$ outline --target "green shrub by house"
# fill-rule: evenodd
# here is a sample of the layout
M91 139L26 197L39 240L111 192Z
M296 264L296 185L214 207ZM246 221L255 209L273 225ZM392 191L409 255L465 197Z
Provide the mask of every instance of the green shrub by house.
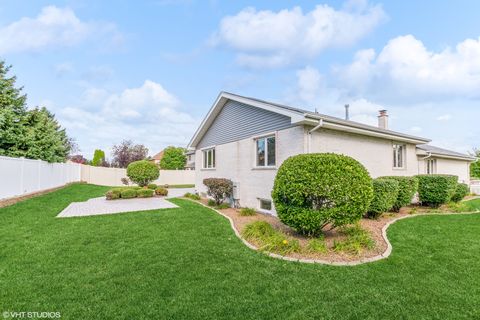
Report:
M136 161L129 164L127 168L127 175L130 180L142 187L147 185L159 177L159 170L158 166L151 162L143 160L139 161Z
M455 191L451 199L451 201L456 202L460 202L466 196L470 193L470 190L468 185L463 183L458 183L456 187Z
M410 204L411 204L413 198L418 189L418 179L414 176L385 176L380 179L391 179L395 180L399 182L399 186L397 198L392 208L393 210L398 212L401 208Z
M328 223L335 227L356 222L366 213L373 196L372 181L367 171L359 162L348 156L328 153L322 154L304 154L293 156L284 161L280 167L275 179L272 196L279 219L287 225L306 235L318 235Z
M136 196L139 198L144 198L153 197L154 191L155 190L147 189L139 189L137 190L136 191Z
M420 202L424 205L427 205L433 207L437 207L450 201L456 190L457 186L458 177L453 175L442 175L438 174L436 175L418 175L417 177L419 181L419 187L418 189Z
M374 195L369 207L367 215L370 218L377 218L383 213L391 210L397 199L399 190L399 183L397 180L384 178L378 179L373 179L373 193Z
M207 187L207 194L213 198L217 206L221 204L224 200L232 195L233 189L233 184L231 180L222 178L208 178L203 180L203 184Z
M113 189L108 191L107 192L105 195L107 200L114 200L119 199L121 195L121 192L122 191Z

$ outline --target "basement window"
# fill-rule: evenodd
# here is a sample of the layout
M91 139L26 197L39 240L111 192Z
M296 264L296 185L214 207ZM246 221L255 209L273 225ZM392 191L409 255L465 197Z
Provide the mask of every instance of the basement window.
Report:
M272 208L272 202L270 200L264 199L259 199L259 206L261 210L271 212Z

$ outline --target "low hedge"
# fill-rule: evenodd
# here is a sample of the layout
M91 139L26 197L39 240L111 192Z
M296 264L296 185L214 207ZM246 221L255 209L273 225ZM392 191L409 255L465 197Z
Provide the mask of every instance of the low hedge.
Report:
M388 211L392 209L398 197L399 187L399 183L397 180L384 178L383 178L373 180L373 193L374 195L369 207L367 214L367 217L372 218L377 218L383 213Z
M136 191L136 196L139 198L144 198L153 197L154 193L154 190L148 189L139 189L137 190Z
M157 185L153 183L147 185L148 189L155 190L157 187Z
M456 187L455 191L451 199L451 201L456 202L460 202L466 196L470 193L470 189L468 185L463 183L458 183Z
M396 180L399 184L397 198L392 208L391 209L397 212L403 207L411 204L412 200L418 189L418 179L414 176L384 176L379 179L391 179Z
M168 194L168 189L167 189L163 187L157 187L155 190L155 194L159 195L160 196L167 196Z
M458 177L454 175L443 175L437 174L435 175L418 175L417 177L419 181L419 190L418 188L420 202L424 205L427 205L433 207L438 207L450 201L456 190L457 186Z
M136 198L137 196L137 190L133 189L126 189L121 191L121 198L124 199Z

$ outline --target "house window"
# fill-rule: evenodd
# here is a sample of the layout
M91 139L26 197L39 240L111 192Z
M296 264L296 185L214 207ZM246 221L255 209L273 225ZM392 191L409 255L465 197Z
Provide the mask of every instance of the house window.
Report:
M272 202L269 200L263 199L259 199L259 205L261 210L267 211L271 211L272 209Z
M437 167L437 163L436 159L428 159L426 162L426 173L429 174L436 174Z
M215 148L213 148L209 149L203 150L203 168L206 169L211 169L215 168L215 160L216 162L215 155Z
M275 136L271 136L267 137L260 138L255 140L256 146L256 166L261 167L271 167L275 166L276 162L276 155Z
M404 166L405 150L405 145L394 144L393 147L393 168L397 168L400 169L406 167Z

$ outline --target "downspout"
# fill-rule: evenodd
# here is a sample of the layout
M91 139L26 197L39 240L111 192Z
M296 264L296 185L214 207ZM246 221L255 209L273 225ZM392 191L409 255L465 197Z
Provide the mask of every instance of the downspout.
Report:
M419 160L423 160L422 161L431 157L432 157L432 153L431 152L427 152L427 156L424 157ZM420 174L420 162L418 162L418 174Z
M308 131L307 136L308 134L307 143L307 153L310 153L311 145L311 137L312 133L319 129L323 126L323 118L320 118L319 120L319 124L312 129Z

